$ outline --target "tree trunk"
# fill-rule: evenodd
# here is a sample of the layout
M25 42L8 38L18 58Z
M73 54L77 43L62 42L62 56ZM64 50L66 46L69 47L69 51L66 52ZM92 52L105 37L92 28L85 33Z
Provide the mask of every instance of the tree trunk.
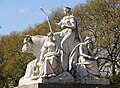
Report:
M115 69L115 63L113 62L112 70L112 74L115 75L116 74Z

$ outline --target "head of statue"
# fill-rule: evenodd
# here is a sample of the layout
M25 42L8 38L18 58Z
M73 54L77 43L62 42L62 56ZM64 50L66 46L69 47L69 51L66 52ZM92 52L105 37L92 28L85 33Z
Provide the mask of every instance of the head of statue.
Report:
M89 37L87 36L84 41L87 43L92 43L93 41L92 42L92 37Z
M71 8L66 6L64 8L64 14L67 14L65 15L70 14L71 14Z

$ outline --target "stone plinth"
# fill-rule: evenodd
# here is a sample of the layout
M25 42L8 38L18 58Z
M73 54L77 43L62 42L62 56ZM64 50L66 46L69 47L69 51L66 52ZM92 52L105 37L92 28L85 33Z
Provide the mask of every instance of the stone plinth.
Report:
M83 78L83 77L78 79L73 77L69 72L64 72L60 74L60 75L52 77L40 77L37 79L32 80L34 79L24 79L26 80L20 79L19 84L19 86L23 86L28 85L40 83L43 84L49 84L53 83L54 85L54 83L61 84L90 84L94 85L92 84L97 85L109 85L110 83L109 79L101 78L93 79L87 78Z
M96 79L90 79L83 78L79 79L74 79L74 83L89 84L96 84L105 85L109 85L110 83L109 79L102 78Z
M74 83L68 84L54 83L36 83L38 84L33 84L24 86L14 87L15 88L113 88L111 87L109 86L111 85L107 85L93 84L86 84Z

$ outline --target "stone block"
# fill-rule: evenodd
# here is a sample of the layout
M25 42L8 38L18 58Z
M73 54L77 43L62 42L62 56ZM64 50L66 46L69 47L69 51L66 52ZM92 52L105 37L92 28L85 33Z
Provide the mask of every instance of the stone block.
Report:
M39 88L39 87L38 83L33 83L35 84L31 84L23 86L13 87L16 88Z
M95 84L108 85L110 84L110 81L108 79L102 78L98 78L100 79L82 79L78 81L82 83L80 84Z
M58 83L59 81L60 80L56 77L49 77L51 78L47 77L41 77L36 81L39 83Z
M36 84L32 84L24 86L13 87L16 88L113 88L109 85L105 85L95 84L87 84L73 83L68 84L56 83L38 83Z

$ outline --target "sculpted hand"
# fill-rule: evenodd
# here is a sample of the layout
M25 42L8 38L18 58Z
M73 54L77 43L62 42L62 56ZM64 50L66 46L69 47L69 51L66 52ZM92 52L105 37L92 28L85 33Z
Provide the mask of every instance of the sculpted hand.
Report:
M65 26L61 26L62 29L68 28L68 27L64 25Z
M60 24L56 23L54 24L58 25Z

